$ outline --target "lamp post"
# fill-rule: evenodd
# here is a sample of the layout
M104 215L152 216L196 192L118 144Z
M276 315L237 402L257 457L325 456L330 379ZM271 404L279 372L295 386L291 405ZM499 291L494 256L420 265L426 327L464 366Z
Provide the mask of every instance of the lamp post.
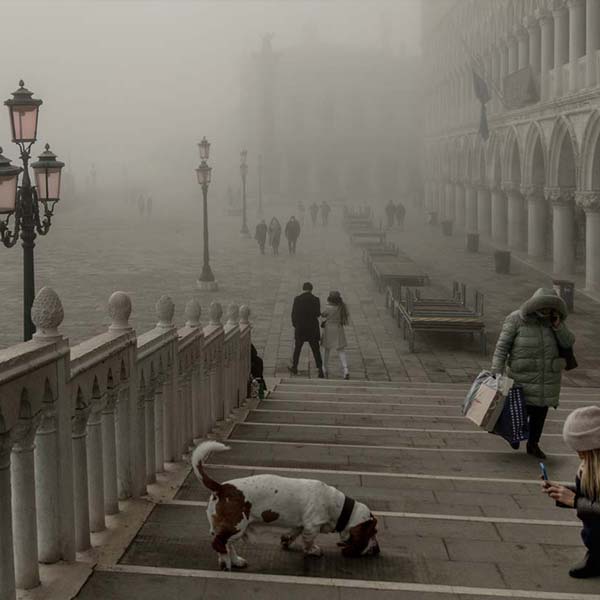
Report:
M250 235L247 224L246 199L246 179L248 170L247 159L247 150L243 149L240 154L240 170L242 181L242 225L240 233L245 237L250 237Z
M197 283L199 288L205 290L213 291L218 289L218 285L210 266L209 261L208 226L208 216L207 197L208 189L211 179L211 173L212 169L208 166L207 161L209 157L210 144L204 136L202 140L198 145L200 153L201 162L199 166L196 170L198 181L202 188L203 198L203 242L204 246L202 271Z
M262 158L262 154L259 154L258 157L258 216L261 217L263 216L262 201L262 171L263 167Z
M32 98L33 94L24 87L24 82L20 81L18 90L12 93L13 97L4 103L9 109L12 139L19 147L22 167L12 166L9 160L4 157L0 147L0 239L7 248L13 247L21 239L23 251L23 279L24 341L32 339L35 328L31 320L31 309L35 296L34 251L36 235L46 235L50 229L55 206L60 197L61 173L64 163L56 160L56 156L46 143L45 150L31 166L34 172L36 186L32 185L29 173L29 163L31 156L31 148L36 141L39 108L43 101ZM20 187L18 183L18 176L23 173Z

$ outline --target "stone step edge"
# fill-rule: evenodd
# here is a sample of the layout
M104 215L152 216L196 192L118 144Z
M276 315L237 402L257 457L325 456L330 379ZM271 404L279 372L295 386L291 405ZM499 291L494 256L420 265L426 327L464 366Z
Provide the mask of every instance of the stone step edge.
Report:
M272 575L244 572L232 572L124 565L96 566L95 573L123 573L144 575L158 575L178 577L188 577L226 581L250 582L327 587L334 589L356 589L429 594L448 594L468 596L487 596L493 598L500 598L550 600L600 600L600 594L577 593L501 588L487 588L438 584L362 580L358 579L345 579L322 577Z

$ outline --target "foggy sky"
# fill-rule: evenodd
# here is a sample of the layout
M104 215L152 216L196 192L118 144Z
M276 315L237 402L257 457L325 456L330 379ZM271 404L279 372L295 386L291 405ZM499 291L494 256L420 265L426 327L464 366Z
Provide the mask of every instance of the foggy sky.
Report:
M266 1L242 0L206 1L86 0L20 1L2 0L0 26L3 60L0 76L0 99L5 101L16 88L20 77L44 103L41 109L36 157L47 140L81 183L94 162L100 183L108 181L115 185L125 181L152 194L157 201L172 201L191 192L198 159L196 144L204 134L212 143L213 180L226 187L225 179L236 171L239 158L238 149L248 141L240 139L239 115L241 66L246 55L259 49L262 34L274 32L273 46L278 50L315 38L328 44L378 48L382 43L382 32L387 28L391 51L417 53L420 27L417 0L310 0ZM9 158L16 159L16 147L10 141L7 111L3 105L0 120L0 144Z

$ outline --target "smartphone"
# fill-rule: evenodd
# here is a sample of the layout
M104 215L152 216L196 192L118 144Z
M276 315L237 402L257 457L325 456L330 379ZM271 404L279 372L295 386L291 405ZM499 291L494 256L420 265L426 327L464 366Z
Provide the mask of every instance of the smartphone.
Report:
M548 481L549 480L547 470L545 464L542 462L539 463L539 464L542 475L542 477L544 481Z

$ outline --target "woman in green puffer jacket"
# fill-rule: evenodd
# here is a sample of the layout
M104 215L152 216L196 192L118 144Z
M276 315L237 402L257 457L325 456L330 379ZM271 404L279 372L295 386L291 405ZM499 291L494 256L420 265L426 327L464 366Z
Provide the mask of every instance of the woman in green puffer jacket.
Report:
M492 372L506 372L518 385L522 386L529 417L529 437L527 445L527 452L540 459L544 459L545 455L538 445L540 439L549 407L557 408L559 401L562 371L565 366L565 360L559 356L559 348L571 348L576 338L566 325L567 309L565 302L551 289L540 288L520 308L509 315L505 320L495 350L492 363Z

